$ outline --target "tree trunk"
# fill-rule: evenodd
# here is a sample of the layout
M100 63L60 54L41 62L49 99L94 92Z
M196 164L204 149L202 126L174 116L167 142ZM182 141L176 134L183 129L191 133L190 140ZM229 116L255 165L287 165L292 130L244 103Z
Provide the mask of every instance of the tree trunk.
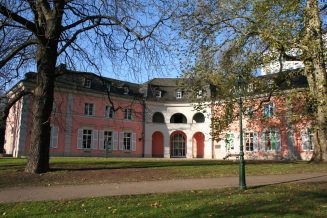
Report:
M34 98L32 110L33 116L31 131L31 139L29 153L29 157L28 162L25 169L25 172L34 173L46 173L49 169L49 155L50 133L50 117L52 110L54 95L55 66L57 57L56 52L56 45L50 45L45 46L39 45L37 53L37 65L38 69L36 87L34 93Z
M319 162L322 161L327 161L327 89L326 84L327 86L326 67L324 61L322 33L321 28L321 21L319 15L318 0L307 0L307 2L304 20L304 29L305 27L302 44L305 49L303 49L304 63L304 70L307 77L311 96L314 98L316 105L314 135L314 154L311 160Z

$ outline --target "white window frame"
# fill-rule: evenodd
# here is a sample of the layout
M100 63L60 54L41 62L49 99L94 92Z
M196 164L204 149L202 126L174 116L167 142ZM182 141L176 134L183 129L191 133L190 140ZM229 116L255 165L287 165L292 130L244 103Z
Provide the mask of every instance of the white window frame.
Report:
M225 137L225 145L227 153L229 151L235 151L235 134L233 133L227 133ZM231 147L229 148L227 148L227 144L228 142L227 138L230 134L231 138Z
M126 108L124 111L124 119L127 120L132 120L133 119L132 112L133 114L133 110L129 108Z
M275 110L276 112L275 104L271 102L270 103L264 104L263 107L263 113L265 114L263 114L265 118L270 118L275 116ZM266 115L266 107L268 107L269 113L270 114Z
M252 93L254 91L254 87L253 83L249 83L247 87L247 91L248 93Z
M83 129L83 133L82 138L83 136L82 147L84 149L90 149L92 148L92 144L93 130L91 129Z
M114 135L113 131L104 131L104 138L102 146L103 146L103 149L108 150L113 150L114 139Z
M89 88L91 88L92 80L87 78L85 78L84 81L84 87Z
M244 133L243 138L244 146L244 150L247 152L254 152L258 150L258 133L256 132L251 131L247 131L245 132ZM252 150L249 148L251 148L251 143L252 145ZM247 147L248 142L250 145L248 146Z
M176 99L181 99L182 97L182 91L176 91Z
M155 93L155 97L157 98L161 98L162 97L161 93L162 95L162 91L160 90L156 90Z
M78 129L77 140L77 147L78 149L89 150L93 149L94 150L98 148L98 131L91 128L80 128L82 129Z
M113 118L114 114L114 111L112 106L107 105L105 108L105 117L108 118Z
M129 93L129 88L125 86L124 88L123 86L124 92L123 93L124 95L128 95Z
M302 140L301 146L303 151L313 151L314 149L313 134L313 130L309 128L304 128L306 129L302 129L301 134L301 142Z
M120 141L119 150L126 151L136 151L136 133L134 133L129 131L125 131L120 133Z
M59 127L57 126L51 126L50 144L50 148L53 149L58 148L58 143L59 131Z
M261 133L261 137L260 141L261 149L265 151L280 151L281 149L281 135L280 131L279 131L275 129L269 129ZM268 145L267 138L272 144L272 138L273 136L276 143L277 143L277 146L274 150L270 144L271 148L268 147Z
M95 109L95 105L92 103L85 103L84 108L84 115L89 116L93 116L94 114Z
M195 96L199 99L203 97L203 90L200 90L197 92L197 96Z

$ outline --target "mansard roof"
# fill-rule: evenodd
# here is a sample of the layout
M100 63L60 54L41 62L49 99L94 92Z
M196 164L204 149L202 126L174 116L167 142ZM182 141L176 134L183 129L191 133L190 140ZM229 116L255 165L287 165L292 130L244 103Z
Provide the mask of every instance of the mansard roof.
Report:
M93 73L86 72L68 71L68 72L56 78L56 88L60 89L61 88L66 88L72 90L76 90L88 92L99 92L107 94L107 90L110 94L110 95L117 96L121 95L125 97L141 97L144 95L140 91L141 85L139 84L103 77ZM32 82L36 80L36 73L30 72L25 75L25 79L22 81L27 81ZM90 80L90 86L85 86L85 80Z
M188 93L180 87L180 83L185 79L179 78L155 78L143 84L139 84L115 79L100 76L96 74L88 72L68 71L56 79L56 89L65 88L69 90L74 90L93 93L91 92L106 94L109 90L110 95L131 98L141 98L146 97L146 99L150 101L169 102L187 102L191 100L188 97ZM254 79L270 81L270 80L274 81L278 90L287 90L299 88L307 88L308 85L306 77L302 75L304 70L291 70L293 71L288 71L283 74L272 74L256 77ZM30 72L25 75L25 79L21 81L33 84L36 80L37 73ZM208 96L209 97L213 91L208 87L212 87L209 85L203 87ZM254 94L258 94L266 92L266 90L255 90ZM85 80L91 80L90 86L85 86ZM177 92L181 93L181 98L176 97ZM11 90L13 90L18 86L14 86Z

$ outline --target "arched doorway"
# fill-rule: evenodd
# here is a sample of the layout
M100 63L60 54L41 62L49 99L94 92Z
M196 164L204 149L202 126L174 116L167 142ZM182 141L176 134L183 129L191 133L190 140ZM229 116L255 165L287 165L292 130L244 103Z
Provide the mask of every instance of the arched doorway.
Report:
M186 136L183 132L179 131L175 131L177 132L172 133L170 138L171 142L170 141L171 149L171 157L186 157Z
M158 131L157 131L152 134L152 157L164 157L164 138L162 133Z
M204 141L205 137L203 133L202 132L198 132L193 135L193 158L203 158L204 156Z

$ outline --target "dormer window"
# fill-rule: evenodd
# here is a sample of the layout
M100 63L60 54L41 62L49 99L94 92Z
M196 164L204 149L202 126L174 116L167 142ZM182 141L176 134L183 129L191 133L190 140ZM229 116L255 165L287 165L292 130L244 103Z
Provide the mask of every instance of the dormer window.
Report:
M200 89L197 93L197 97L198 99L203 97L203 91L201 90Z
M247 89L248 93L249 93L253 92L254 88L253 83L249 83Z
M126 95L129 93L129 88L127 87L122 88L124 89L124 90L123 94Z
M91 88L91 79L89 79L85 78L84 81L84 87L89 88Z
M177 92L176 90L176 99L181 99L182 97L182 92L178 90Z
M111 89L111 84L109 83L107 83L106 85L106 89L109 93Z
M162 94L161 90L156 90L155 95L156 98L161 98L162 97L161 93Z

